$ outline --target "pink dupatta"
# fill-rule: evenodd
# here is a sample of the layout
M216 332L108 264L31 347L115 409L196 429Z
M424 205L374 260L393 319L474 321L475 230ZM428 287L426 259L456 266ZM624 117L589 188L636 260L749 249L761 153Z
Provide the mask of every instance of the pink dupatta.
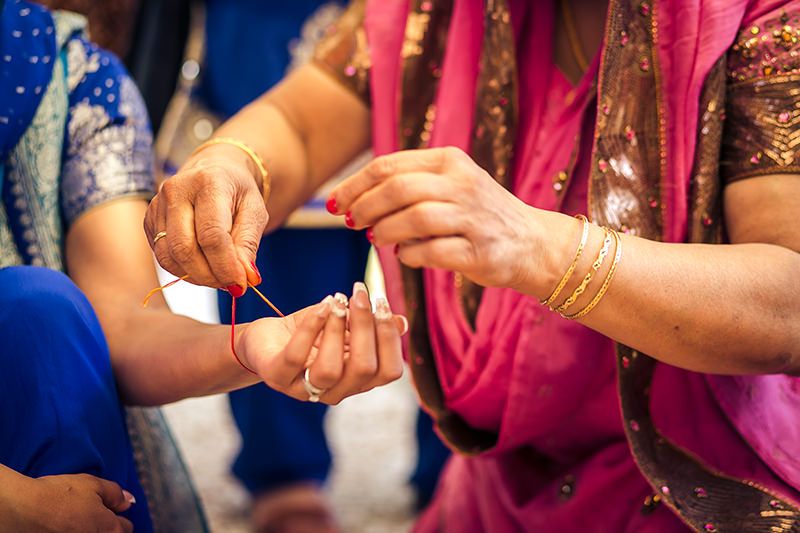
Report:
M664 506L642 510L642 502L655 492L636 467L626 441L616 392L613 342L588 329L550 314L532 299L505 289L485 289L473 332L460 309L451 273L427 270L424 274L429 334L446 406L474 427L499 435L491 451L477 457L455 457L446 471L437 500L418 526L420 530L472 531L476 530L659 531L684 529L679 520ZM751 480L789 499L800 500L800 380L786 376L726 377L701 375L658 364L651 392L652 417L660 432L716 470L737 478ZM726 0L674 0L657 2L657 60L663 94L664 177L661 189L663 240L674 242L687 241L692 176L703 86L718 59L727 52L741 28L775 17L776 10L797 8L797 2ZM587 212L585 181L589 171L591 130L580 119L592 95L590 77L574 90L574 104L562 106L561 123L548 114L554 87L564 83L551 63L552 6L519 0L510 4L516 34L520 98L520 126L512 189L523 200L540 208ZM476 0L455 0L430 146L456 145L468 151L473 120L472 114L481 45L484 3ZM368 3L365 25L370 46L374 149L377 155L397 150L403 30L409 7L405 0L377 0ZM575 180L564 197L553 193L551 177L568 164L575 134L582 132ZM380 250L389 296L396 311L404 306L402 282L397 262L389 250ZM607 65L599 65L601 86ZM600 115L608 102L596 102Z

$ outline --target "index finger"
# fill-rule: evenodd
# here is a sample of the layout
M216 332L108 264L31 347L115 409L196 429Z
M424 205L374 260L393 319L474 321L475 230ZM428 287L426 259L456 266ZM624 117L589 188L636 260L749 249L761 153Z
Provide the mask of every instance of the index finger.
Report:
M437 148L401 151L390 154L379 156L336 186L330 194L331 199L328 204L335 214L344 214L349 210L355 200L367 191L391 177L397 174L423 171L430 172L437 172L443 167L447 155L450 150L456 150L454 147Z
M196 239L212 273L222 287L238 286L244 290L247 286L247 280L244 268L238 258L231 233L233 225L233 197L226 195L221 195L215 191L202 190L198 195L195 201L195 227Z

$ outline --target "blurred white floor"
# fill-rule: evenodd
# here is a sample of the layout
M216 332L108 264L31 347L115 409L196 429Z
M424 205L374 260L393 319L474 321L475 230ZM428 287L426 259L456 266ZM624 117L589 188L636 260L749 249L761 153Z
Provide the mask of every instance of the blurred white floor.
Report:
M326 431L334 459L333 469L326 488L343 532L352 533L398 533L408 531L413 521L412 510L414 495L407 482L416 460L415 420L418 406L408 381L405 377L398 382L345 401L340 405L329 410L326 420ZM226 397L218 395L204 398L187 400L165 407L165 411L198 489L214 533L242 533L247 531L248 495L229 474L229 466L238 447L240 437L233 424ZM179 283L166 291L172 310L209 322L218 321L213 291ZM374 294L382 292L375 280L367 280Z

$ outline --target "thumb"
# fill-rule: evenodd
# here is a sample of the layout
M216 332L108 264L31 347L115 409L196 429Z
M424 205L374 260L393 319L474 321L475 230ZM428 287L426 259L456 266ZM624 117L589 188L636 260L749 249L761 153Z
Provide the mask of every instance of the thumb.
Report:
M123 512L129 509L136 501L135 497L129 492L121 488L118 484L108 480L98 479L97 482L96 491L105 506L109 509L117 513Z
M269 218L261 196L253 195L244 199L240 204L234 219L231 231L231 235L238 258L246 273L248 284L257 285L261 283L261 277L255 263L257 251Z

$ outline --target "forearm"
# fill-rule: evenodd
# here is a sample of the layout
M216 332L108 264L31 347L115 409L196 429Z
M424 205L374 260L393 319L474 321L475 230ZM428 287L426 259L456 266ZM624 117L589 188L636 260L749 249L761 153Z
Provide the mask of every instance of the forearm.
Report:
M159 405L190 397L226 392L259 382L258 377L246 371L236 361L231 350L229 326L204 324L182 316L172 314L168 309L133 309L127 314L106 312L100 307L97 312L107 336L115 375L120 393L125 403L139 405ZM243 332L240 326L237 333Z
M1 464L0 465L0 531L18 531L21 526L20 518L17 513L17 506L14 501L22 495L27 490L29 478Z
M150 253L138 226L145 208L144 201L114 202L87 213L76 221L67 236L67 262L70 276L90 301L105 333L119 389L125 403L155 405L195 396L224 391L254 383L256 378L242 369L233 358L230 346L230 329L224 326L204 324L170 313L162 294L153 295L147 308L142 308L141 301L148 291L159 284Z
M271 187L268 208L270 215L269 229L276 227L294 210L308 200L323 183L369 146L369 111L360 101L314 65L308 65L299 69L274 88L246 107L217 130L214 137L231 137L242 141L252 148L264 161L269 172ZM231 147L215 146L197 153L195 158L207 157L214 151L219 155L236 159L256 170L246 154Z
M622 235L623 255L608 291L596 308L580 320L585 325L664 362L696 371L725 374L800 373L800 287L795 278L800 269L800 254L777 245L761 244L718 245L660 243L626 235ZM522 290L540 299L547 298L574 257L581 223L565 215L537 212L536 216L545 221L538 229L542 234L540 251L550 256L537 266L538 272L528 271ZM570 295L595 259L604 236L601 229L594 226L575 273L558 299L559 303ZM581 309L594 297L613 262L613 248L585 292L570 309L569 314Z

